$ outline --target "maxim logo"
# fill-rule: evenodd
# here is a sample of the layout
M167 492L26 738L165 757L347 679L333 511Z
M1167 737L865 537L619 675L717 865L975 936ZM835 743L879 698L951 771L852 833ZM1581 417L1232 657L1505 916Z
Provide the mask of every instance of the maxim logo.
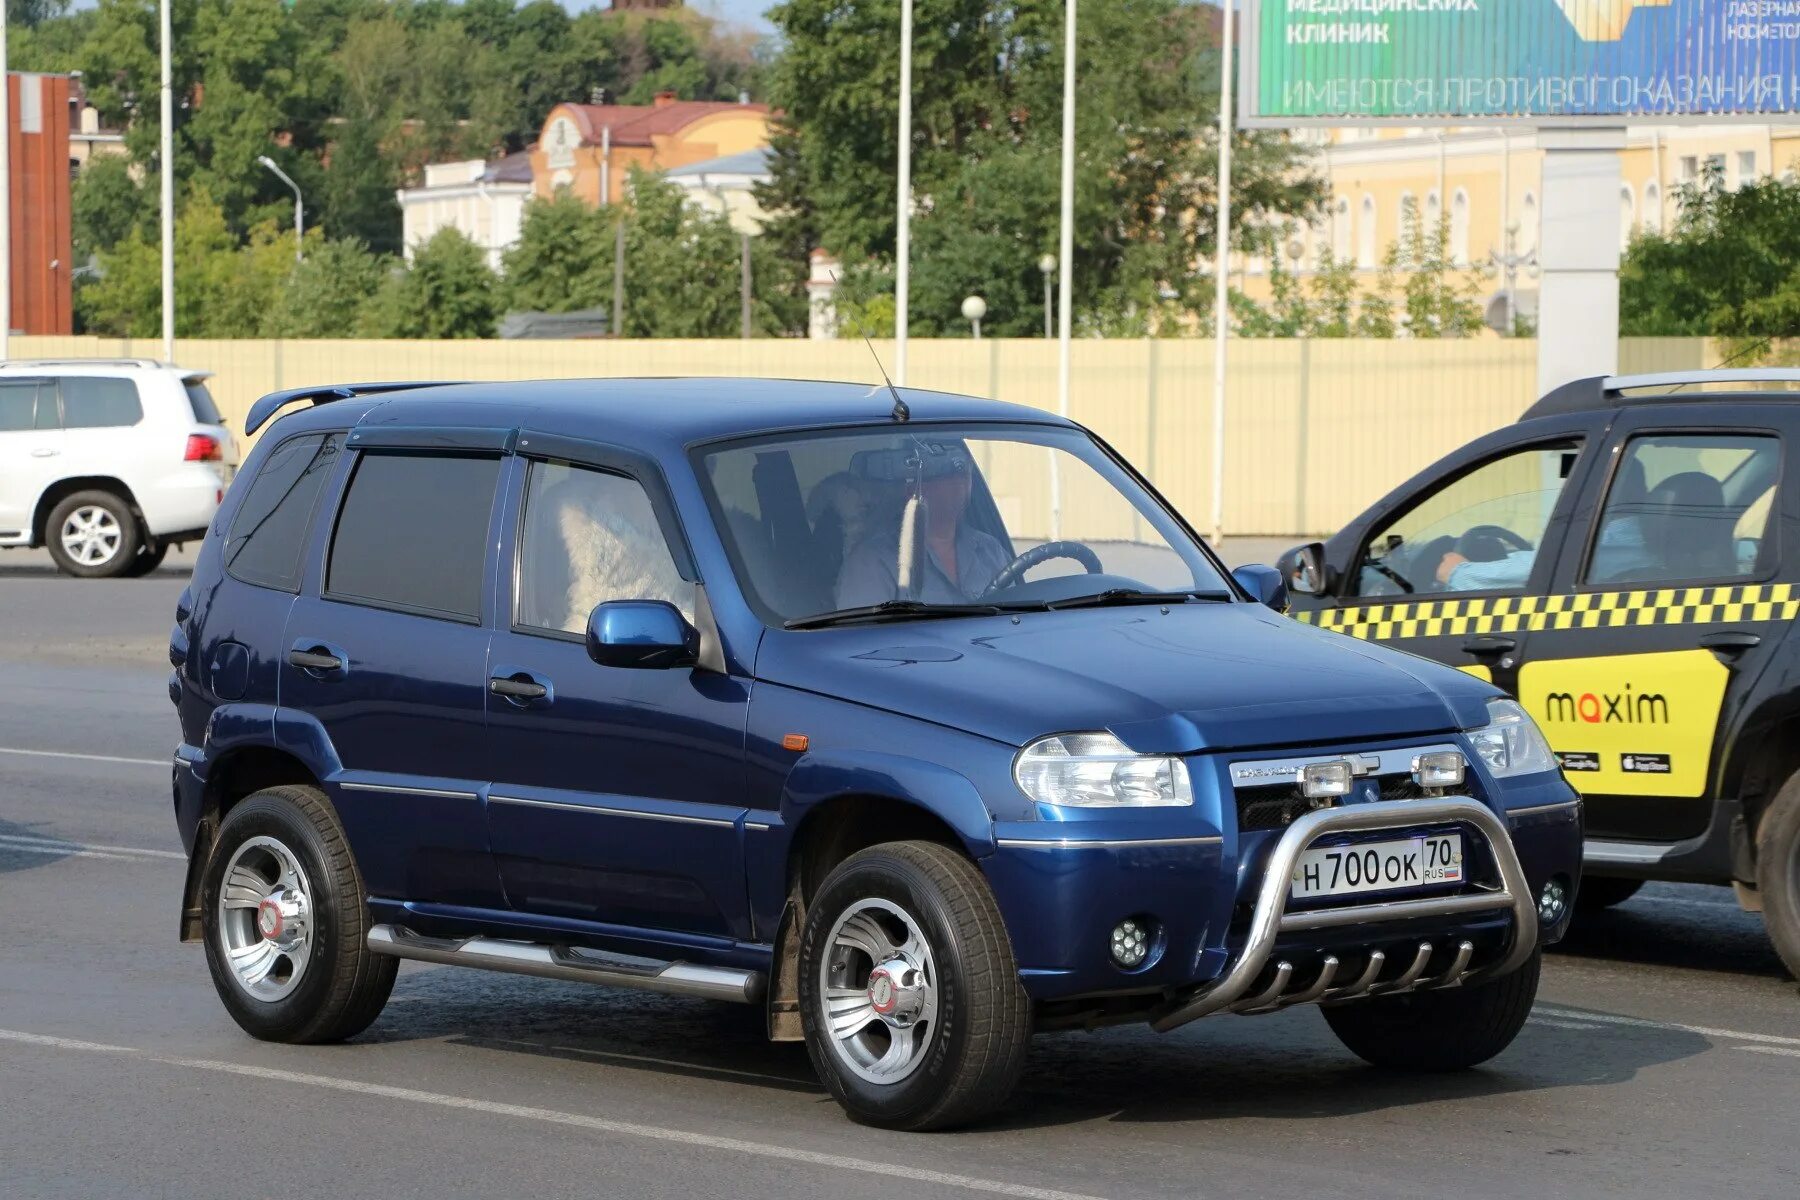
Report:
M1662 693L1636 693L1629 683L1621 693L1569 692L1550 692L1545 699L1545 718L1550 722L1600 724L1667 724L1670 719L1668 701Z

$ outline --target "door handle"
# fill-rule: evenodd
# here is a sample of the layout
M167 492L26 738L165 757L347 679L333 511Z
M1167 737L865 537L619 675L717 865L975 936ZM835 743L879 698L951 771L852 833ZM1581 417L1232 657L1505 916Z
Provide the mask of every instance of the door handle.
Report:
M523 704L550 698L551 690L547 683L541 682L521 671L509 675L498 675L490 678L488 683L489 691L515 704Z
M30 453L32 457L39 458L46 458L56 456L59 452L56 448L41 447L32 450Z
M1734 666L1741 656L1762 643L1761 635L1745 631L1723 631L1702 637L1699 642L1700 647L1711 651L1720 662L1728 667Z
M343 670L343 659L337 654L328 652L326 647L317 647L311 650L292 649L288 655L288 663L303 670L327 672Z
M1501 635L1478 635L1467 638L1461 646L1466 653L1478 658L1496 657L1511 653L1517 649L1517 639Z

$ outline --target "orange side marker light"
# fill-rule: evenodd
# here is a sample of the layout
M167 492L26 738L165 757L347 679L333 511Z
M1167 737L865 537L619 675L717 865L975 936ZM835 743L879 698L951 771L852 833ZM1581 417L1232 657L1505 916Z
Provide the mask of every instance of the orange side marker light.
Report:
M809 739L807 735L802 733L790 733L783 736L782 745L785 750L796 752L805 752L809 746Z

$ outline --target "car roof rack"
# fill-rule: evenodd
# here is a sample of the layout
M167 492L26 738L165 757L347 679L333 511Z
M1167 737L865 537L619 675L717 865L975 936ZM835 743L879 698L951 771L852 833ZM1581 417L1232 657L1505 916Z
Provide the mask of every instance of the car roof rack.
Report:
M1615 376L1597 376L1571 381L1551 390L1522 414L1523 419L1650 403L1702 401L1727 398L1742 399L1745 391L1755 392L1754 387L1722 395L1718 393L1678 393L1676 389L1698 385L1737 384L1800 383L1800 368L1763 368L1702 369ZM1648 390L1659 392L1654 395L1627 395Z
M294 403L308 402L316 406L338 400L379 395L392 392L450 386L462 381L438 380L322 385L283 390L265 395L251 405L245 423L245 436L252 434L280 409Z
M160 369L183 370L171 364L167 364L158 360L143 358L53 358L17 358L0 360L0 367L124 367L140 369Z

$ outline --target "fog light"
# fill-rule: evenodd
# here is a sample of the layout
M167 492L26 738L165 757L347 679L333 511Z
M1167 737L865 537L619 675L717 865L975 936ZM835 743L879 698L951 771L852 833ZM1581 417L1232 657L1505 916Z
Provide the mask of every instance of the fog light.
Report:
M1415 783L1424 788L1443 788L1460 786L1465 780L1466 761L1460 751L1425 752L1414 759L1412 775Z
M1124 969L1135 969L1145 962L1150 952L1152 932L1147 923L1135 918L1128 918L1115 926L1110 935L1110 954L1115 964Z
M1350 793L1354 777L1351 764L1346 760L1309 763L1303 768L1301 780L1303 795L1309 798L1326 798L1344 796Z
M1568 888L1560 876L1547 881L1542 890L1538 902L1538 913L1541 924L1553 924L1561 918L1566 909L1568 901Z

